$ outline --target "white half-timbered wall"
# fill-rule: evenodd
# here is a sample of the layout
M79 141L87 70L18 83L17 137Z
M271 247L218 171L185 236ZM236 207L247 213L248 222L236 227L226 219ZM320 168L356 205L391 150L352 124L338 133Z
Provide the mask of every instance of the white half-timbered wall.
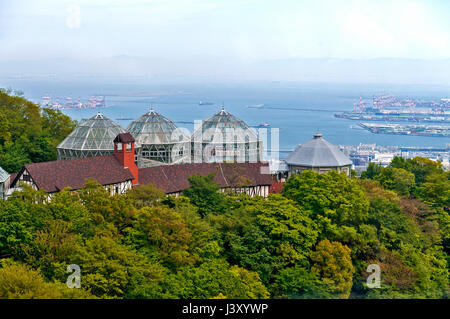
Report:
M117 194L123 194L127 191L132 188L132 180L122 182L113 184L106 185L102 185L104 186L106 190L108 190L111 196ZM27 170L25 169L23 173L19 176L18 180L16 183L15 188L19 188L20 186L20 182L31 186L31 187L36 190L40 190L36 184ZM51 197L53 193L49 193L49 197Z
M258 186L242 187L228 187L222 188L218 191L225 193L245 193L252 197L257 196L261 196L265 198L269 195L269 190L270 186L268 185L256 185ZM183 193L181 192L176 192L172 193L168 193L167 195L178 197Z
M23 172L21 175L20 175L15 185L15 188L20 187L19 183L23 183L31 186L34 190L38 190L38 188L28 171L25 168Z
M111 196L112 196L116 194L123 194L132 188L132 181L130 180L128 181L127 181L119 183L107 185L105 185L105 187L109 192Z

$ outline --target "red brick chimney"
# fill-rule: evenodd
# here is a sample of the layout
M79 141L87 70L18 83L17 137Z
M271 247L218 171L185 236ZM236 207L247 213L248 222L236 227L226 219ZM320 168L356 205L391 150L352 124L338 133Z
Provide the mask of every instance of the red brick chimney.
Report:
M138 184L138 168L135 162L135 140L130 133L120 133L114 140L114 153L115 155L123 166L124 167L128 168L134 177L132 181L133 186Z

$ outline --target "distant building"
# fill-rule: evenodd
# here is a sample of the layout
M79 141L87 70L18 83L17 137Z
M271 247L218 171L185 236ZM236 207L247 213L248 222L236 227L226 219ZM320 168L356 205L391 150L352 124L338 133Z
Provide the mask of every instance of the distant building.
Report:
M113 140L119 133L125 133L125 130L118 124L114 122L99 112L94 116L82 122L57 146L58 158L59 160L63 160L75 158L81 158L111 154L113 154L114 148Z
M130 123L127 128L127 132L131 133L141 148L140 155L138 158L138 163L139 167L145 167L176 163L181 163L189 161L190 151L190 147L189 138L185 136L181 130L177 128L173 122L152 109L151 110Z
M113 154L104 155L28 164L23 167L12 183L12 187L19 187L21 182L27 184L38 190L43 190L51 194L58 192L66 187L70 187L74 190L80 189L89 178L93 178L110 191L111 194L123 194L134 186L139 185L153 184L154 186L163 190L168 194L178 196L185 188L189 186L188 177L197 174L205 175L211 173L215 173L215 180L221 186L220 191L243 192L253 196L258 195L266 197L269 193L269 188L273 181L270 172L268 163L259 162L255 163L211 163L164 165L139 169L135 163L135 140L130 133L120 133L113 140Z
M138 169L134 162L134 140L130 134L126 133L122 133L117 136L113 143L113 154L54 161L28 164L23 167L13 182L12 187L17 187L21 182L30 185L33 189L46 191L48 193L55 193L60 191L66 187L71 187L73 191L81 188L89 178L93 178L110 190L110 194L122 194L132 187L132 185L137 183L138 179L137 173Z
M189 187L188 177L198 174L204 175L215 173L215 181L219 184L221 192L245 193L251 196L260 196L267 197L273 180L270 174L264 174L265 171L269 172L268 163L257 162L259 163L199 163L172 165L144 168L139 170L141 184L152 184L158 188L164 190L166 194L179 196L185 188Z
M247 124L222 108L220 112L203 121L201 127L196 129L191 136L191 140L192 162L196 163L203 162L241 162L257 162L262 160L262 151L263 147L262 142L255 131L249 128Z
M1 166L0 168L0 199L6 199L8 192L10 188L10 174L8 174Z
M322 134L316 133L313 139L300 145L286 158L285 162L287 163L289 171L289 175L300 173L306 170L310 170L321 173L326 173L332 170L340 172L345 172L349 177L352 161L336 146L323 139Z

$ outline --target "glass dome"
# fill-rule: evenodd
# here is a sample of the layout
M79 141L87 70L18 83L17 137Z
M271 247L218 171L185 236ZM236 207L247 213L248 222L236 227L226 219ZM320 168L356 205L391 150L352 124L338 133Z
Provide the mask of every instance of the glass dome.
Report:
M222 110L203 122L201 128L197 128L192 135L191 140L191 146L192 160L195 162L255 162L262 160L262 141L258 139L258 136L255 130L249 128L247 124L222 108Z
M215 114L208 119L203 121L201 129L197 129L193 134L191 140L194 141L201 141L207 143L240 143L257 142L258 138L256 132L250 128L248 126L245 122L223 109L219 113Z
M190 144L189 139L173 122L152 109L151 110L129 124L127 131L132 134L136 141L141 147L140 158L139 167L146 167L164 164L179 163L186 161L190 153Z
M0 183L3 182L4 182L8 179L10 175L1 167L0 168Z
M114 148L113 140L119 133L125 133L125 130L118 124L114 122L99 112L91 118L80 123L57 147L59 159L78 158L83 157L105 155L113 152Z
M180 133L176 137L172 138L172 135L177 128L173 122L152 109L151 110L137 119L131 122L127 128L127 132L131 133L136 140L136 142L142 145L171 144L183 141L187 139L185 135Z

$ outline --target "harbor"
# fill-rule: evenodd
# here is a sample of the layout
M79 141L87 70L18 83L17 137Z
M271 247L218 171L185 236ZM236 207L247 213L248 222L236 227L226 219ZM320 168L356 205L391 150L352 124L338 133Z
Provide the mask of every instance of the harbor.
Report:
M422 136L445 137L450 137L450 126L438 125L412 125L390 124L361 123L357 124L363 128L373 133L378 134L388 134L403 135Z
M380 96L373 96L371 104L360 97L359 101L354 103L353 110L334 114L336 118L359 121L378 122L385 122L383 123L375 123L359 122L358 126L370 132L377 134L387 134L436 137L449 137L450 126L444 124L450 124L450 99L446 98L441 98L438 100L427 100L421 99L417 100L410 98L401 99L391 95L384 95Z
M336 118L343 118L353 120L381 121L396 122L431 122L446 123L450 122L450 99L446 98L442 98L437 101L434 100L428 101L421 99L417 100L409 98L401 99L391 95L385 95L381 96L372 96L372 104L360 97L359 101L353 103L353 110L334 114Z
M48 94L47 94L41 98L41 102L38 104L43 108L47 108L60 110L69 109L85 109L102 108L109 107L106 105L105 96L93 96L87 99L78 98L75 102L71 96L61 99L65 102L60 102L59 98L54 99Z

